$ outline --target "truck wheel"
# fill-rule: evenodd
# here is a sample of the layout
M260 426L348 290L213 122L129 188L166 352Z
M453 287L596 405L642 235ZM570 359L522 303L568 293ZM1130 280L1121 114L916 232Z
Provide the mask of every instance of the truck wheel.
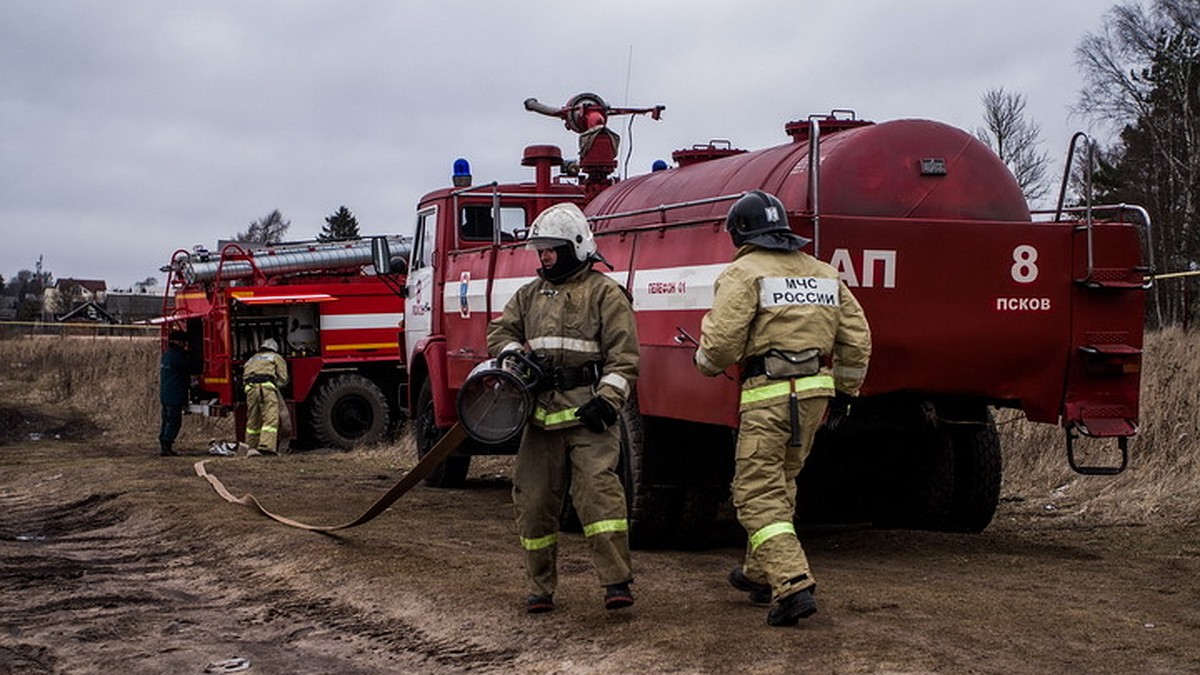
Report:
M678 507L678 537L672 542L675 547L688 550L695 550L709 548L713 546L737 546L737 541L727 541L729 533L720 531L716 525L721 505L728 499L728 491L720 488L695 486L687 489L680 495ZM742 535L745 531L737 530L734 535Z
M952 532L978 533L984 530L993 518L999 499L1002 476L1001 446L994 421L989 413L983 426L970 426L955 430L949 434L953 445L955 471L952 507L945 529Z
M432 389L430 382L427 378L423 383L417 401L413 428L418 459L423 459L448 430L436 426ZM448 488L461 487L465 482L470 464L470 457L452 454L423 480L425 484L432 487Z
M658 471L653 475L656 485L668 484L674 486L670 493L658 487L662 499L671 499L675 513L670 546L681 549L700 549L718 546L737 546L744 543L744 530L735 523L718 523L721 507L729 502L731 481L734 471L737 437L735 431L726 427L675 420L654 420L663 426L653 435Z
M349 450L356 445L373 443L382 440L389 424L389 407L383 391L369 379L357 374L345 374L326 381L320 388L313 400L311 411L311 423L316 438L321 445Z
M887 436L875 436L875 446L879 455L873 522L882 527L940 531L945 530L952 505L955 475L954 468L954 452L949 433L936 429L920 429Z
M672 509L667 509L661 493L656 493L651 482L647 462L643 422L634 392L629 398L620 416L620 454L618 472L624 486L630 528L629 537L631 547L638 549L661 546L671 531Z

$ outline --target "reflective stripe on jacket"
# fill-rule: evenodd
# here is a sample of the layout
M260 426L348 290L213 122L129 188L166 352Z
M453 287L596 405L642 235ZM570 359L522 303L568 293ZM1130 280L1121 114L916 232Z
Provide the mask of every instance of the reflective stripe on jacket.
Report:
M543 428L565 428L580 425L574 411L594 396L599 395L620 411L632 391L638 374L639 352L635 320L630 299L617 283L605 275L588 267L557 285L540 278L521 287L507 303L502 314L489 324L488 349L493 356L513 347L527 348L545 356L553 367L577 368L591 362L600 362L600 377L597 383L564 391L548 390L538 395L532 423Z

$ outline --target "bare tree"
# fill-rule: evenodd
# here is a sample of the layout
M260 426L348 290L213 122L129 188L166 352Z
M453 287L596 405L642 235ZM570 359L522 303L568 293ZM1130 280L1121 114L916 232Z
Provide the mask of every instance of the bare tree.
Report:
M1025 115L1026 102L1023 95L999 89L988 90L982 98L984 110L984 127L976 130L976 136L990 147L1008 167L1016 179L1027 201L1032 203L1045 196L1048 191L1047 175L1048 155L1041 149L1040 126Z
M276 244L281 242L284 235L290 226L290 221L284 219L282 213L277 209L266 216L251 223L246 231L235 234L233 238L235 241L268 244Z
M1200 3L1195 0L1154 0L1149 11L1134 1L1112 7L1099 34L1086 34L1075 52L1086 82L1075 111L1119 130L1119 140L1107 154L1111 161L1096 174L1107 188L1106 201L1126 201L1142 204L1149 210L1155 225L1155 266L1161 271L1186 270L1200 261ZM1173 323L1193 312L1182 284L1166 287L1156 285L1156 299L1161 321Z

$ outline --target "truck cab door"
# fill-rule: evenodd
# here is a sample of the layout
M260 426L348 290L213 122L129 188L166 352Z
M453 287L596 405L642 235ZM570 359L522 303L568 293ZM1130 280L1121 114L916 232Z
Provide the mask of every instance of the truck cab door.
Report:
M496 197L483 201L478 199L459 204L455 220L456 234L455 247L444 256L446 288L444 296L443 331L446 337L447 379L451 389L457 389L476 365L488 357L487 336L489 322L493 314L503 310L503 305L493 307L490 301L498 257L508 259L517 251L526 254L524 247L514 246L518 234L528 227L528 200Z
M438 291L435 274L438 209L436 204L418 212L406 286L405 331L404 335L407 363L413 363L416 346L429 337L433 329L433 317L435 295Z

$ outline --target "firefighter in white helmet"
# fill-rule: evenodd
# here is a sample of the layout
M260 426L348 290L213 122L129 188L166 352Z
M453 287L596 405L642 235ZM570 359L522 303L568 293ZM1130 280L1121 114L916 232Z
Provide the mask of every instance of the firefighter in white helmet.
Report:
M757 190L743 195L729 211L725 224L737 249L733 262L715 280L713 305L702 321L702 332L694 363L703 375L714 376L734 365L741 365L740 421L732 492L738 518L749 536L743 564L731 570L728 581L758 604L770 604L766 622L773 626L790 626L815 612L815 580L794 529L796 479L812 447L813 438L835 393L856 396L867 372L871 346L870 330L863 310L834 268L799 250L811 241L790 231L784 206L776 196Z
M527 247L539 251L538 278L520 288L489 327L488 348L493 357L509 350L525 350L546 373L517 455L513 488L518 534L524 551L529 591L525 610L532 613L551 611L557 582L556 563L560 517L569 471L571 498L582 523L600 583L605 587L604 604L609 610L633 605L625 493L615 472L619 454L619 416L633 390L638 371L639 349L631 300L623 288L601 272L592 269L593 262L606 262L597 250L584 213L572 203L551 205L533 221Z
M249 448L248 456L263 454L272 455L277 454L277 441L281 416L282 397L280 392L288 383L287 363L279 353L278 343L272 337L262 341L258 351L245 362L243 370L243 382L247 407L245 442Z

